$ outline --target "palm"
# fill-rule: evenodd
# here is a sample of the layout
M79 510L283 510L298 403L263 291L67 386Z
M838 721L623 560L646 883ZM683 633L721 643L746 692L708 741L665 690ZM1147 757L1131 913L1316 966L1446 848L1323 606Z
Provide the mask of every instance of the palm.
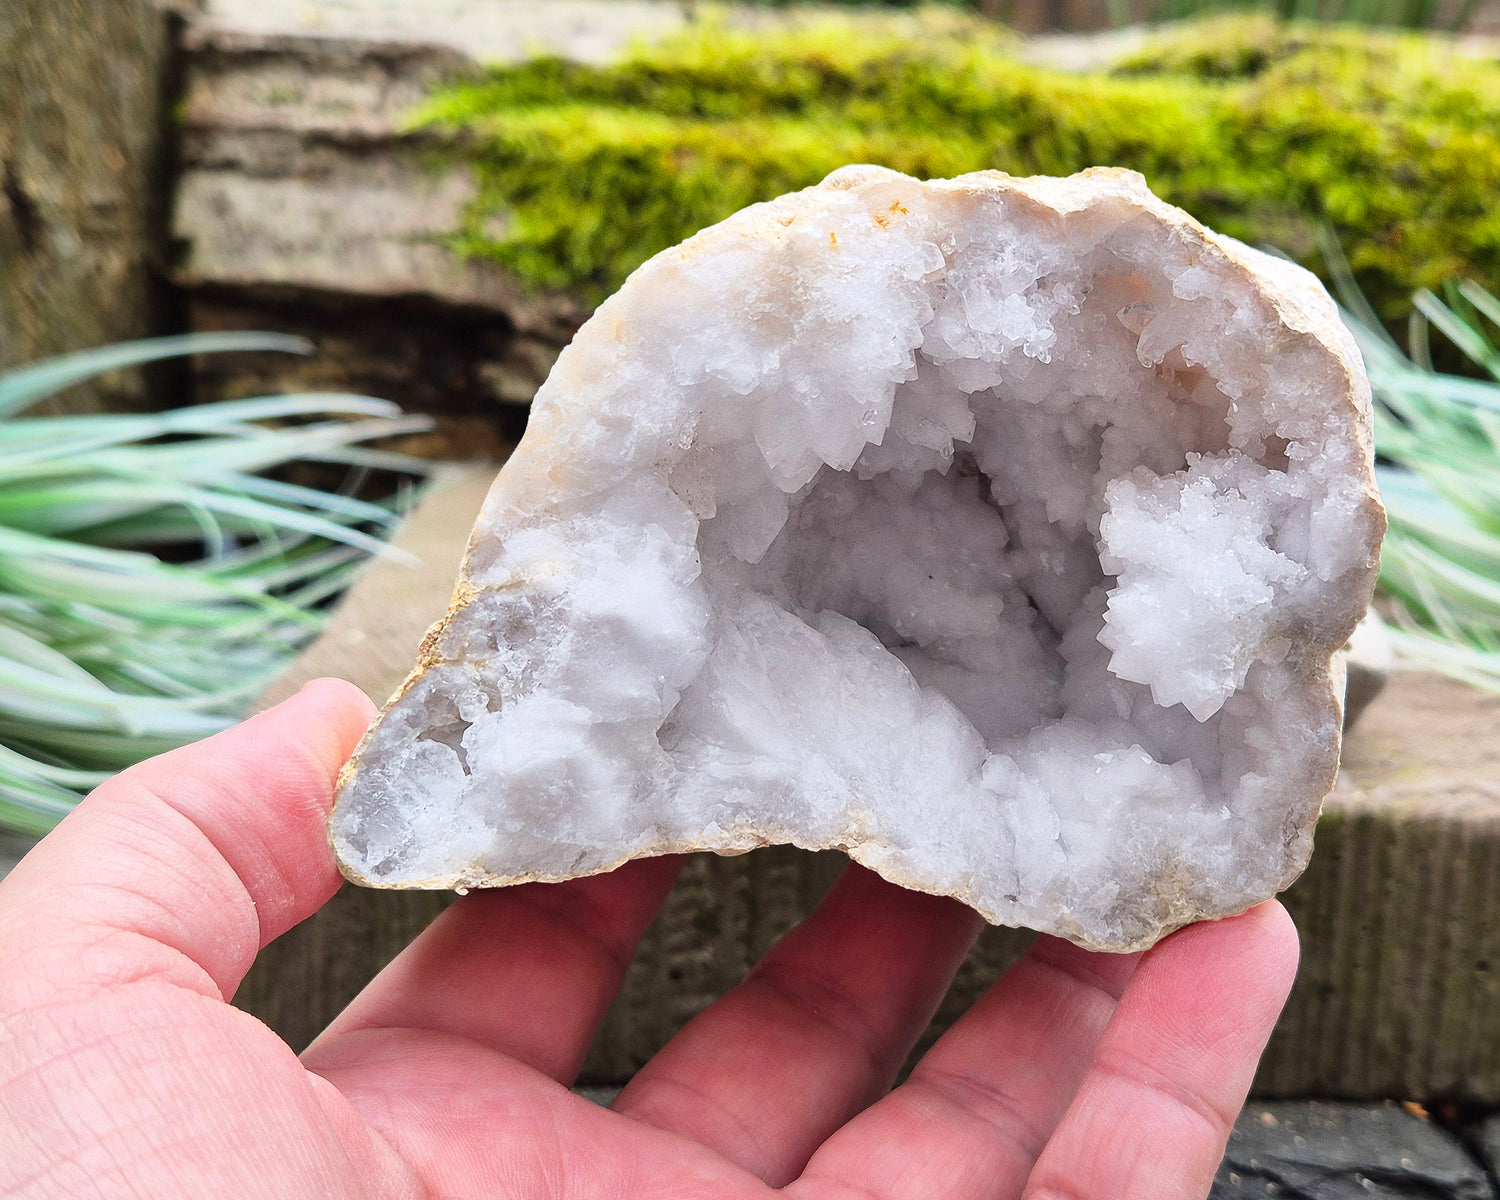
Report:
M890 1092L891 1081L977 930L976 917L957 904L907 892L851 868L812 918L781 942L745 983L688 1025L606 1111L567 1091L637 941L671 884L677 863L651 859L599 878L472 895L453 907L368 988L299 1061L265 1026L225 1004L261 945L320 907L338 884L321 832L333 775L369 714L354 689L326 683L229 734L138 768L98 792L0 886L0 1017L0 1190L9 1195L518 1197L754 1197L779 1188L804 1198L1151 1197L1203 1195L1295 964L1295 938L1279 906L1182 932L1145 956L1093 955L1045 938Z

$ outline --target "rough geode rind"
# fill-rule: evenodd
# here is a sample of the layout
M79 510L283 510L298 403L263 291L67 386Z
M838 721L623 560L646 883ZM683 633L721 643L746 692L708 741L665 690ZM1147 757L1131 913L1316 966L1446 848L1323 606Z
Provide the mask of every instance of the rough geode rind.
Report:
M1371 597L1384 518L1374 491L1368 383L1330 299L1307 272L1216 235L1152 196L1135 173L1097 169L1063 180L980 173L933 183L857 166L805 191L750 208L649 261L585 325L537 397L524 441L496 480L473 533L450 611L344 771L330 829L340 867L355 882L386 887L463 888L602 873L632 858L690 849L733 853L771 842L841 850L901 885L960 898L995 923L1030 926L1100 949L1138 949L1188 921L1236 913L1284 888L1306 864L1316 815L1337 770L1342 682L1336 656Z

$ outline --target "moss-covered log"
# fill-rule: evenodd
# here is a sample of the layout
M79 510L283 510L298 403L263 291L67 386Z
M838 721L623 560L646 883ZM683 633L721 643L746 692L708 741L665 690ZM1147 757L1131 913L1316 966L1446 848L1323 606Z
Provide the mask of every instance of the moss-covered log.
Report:
M913 21L823 20L752 34L702 21L690 32L605 68L545 59L491 73L435 96L418 121L448 135L449 152L477 165L483 186L455 243L467 252L497 260L536 285L582 287L603 295L647 257L749 203L813 183L840 164L867 160L926 177L995 167L1016 174L1064 174L1099 163L1139 169L1157 192L1214 227L1254 243L1273 243L1318 270L1317 224L1337 232L1363 286L1389 316L1406 309L1412 289L1461 275L1500 285L1500 67L1440 38L1279 25L1265 18L1236 18L1180 28L1105 74L1072 74L1025 64L1010 40L960 18L930 15Z

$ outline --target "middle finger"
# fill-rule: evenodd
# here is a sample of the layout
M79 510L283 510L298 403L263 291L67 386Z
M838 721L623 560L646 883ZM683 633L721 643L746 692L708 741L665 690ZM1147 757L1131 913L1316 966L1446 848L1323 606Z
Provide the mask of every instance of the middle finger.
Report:
M904 890L852 864L812 915L771 950L742 984L695 1018L634 1078L615 1102L617 1112L694 1139L777 1187L795 1178L828 1134L889 1089L902 1061L932 1015L980 927L980 917L958 902Z

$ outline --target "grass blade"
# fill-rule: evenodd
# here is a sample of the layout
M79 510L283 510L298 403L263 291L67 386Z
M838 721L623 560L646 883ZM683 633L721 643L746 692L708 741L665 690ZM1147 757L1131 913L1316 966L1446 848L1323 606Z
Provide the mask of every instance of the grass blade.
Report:
M29 367L9 372L0 381L0 417L8 416L39 400L109 371L192 354L242 351L275 351L305 355L314 352L313 344L305 339L286 335L252 332L194 334L139 340L57 357Z
M308 353L312 346L300 339L268 334L214 334L144 341L72 355L0 376L0 829L44 833L87 791L121 767L225 728L326 619L327 606L371 555L388 551L383 540L409 506L412 492L402 479L425 475L428 464L363 443L428 428L432 422L370 397L318 394L254 398L146 414L17 418L26 405L105 371L181 354L258 349ZM328 492L265 474L293 461L324 462L344 468L344 485ZM361 491L374 471L396 477L394 493L370 498Z

